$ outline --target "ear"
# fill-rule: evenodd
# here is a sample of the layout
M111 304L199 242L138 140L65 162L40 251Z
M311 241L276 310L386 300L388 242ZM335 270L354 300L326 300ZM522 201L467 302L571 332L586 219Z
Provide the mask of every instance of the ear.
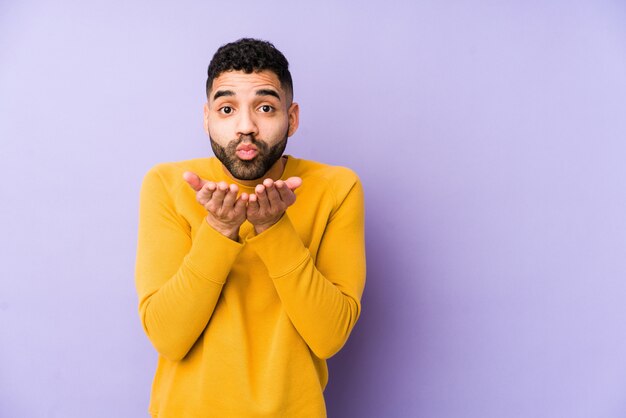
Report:
M296 132L299 125L299 105L295 102L290 105L288 110L289 126L288 133L289 138Z
M209 121L208 123L209 115L209 108L208 103L207 101L204 105L204 115L203 119L204 129L207 134L208 136L209 134Z

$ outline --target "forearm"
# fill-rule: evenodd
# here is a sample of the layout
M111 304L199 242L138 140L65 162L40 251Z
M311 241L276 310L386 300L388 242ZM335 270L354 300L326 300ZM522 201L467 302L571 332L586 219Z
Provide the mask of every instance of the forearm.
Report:
M310 255L299 266L289 273L279 277L273 278L274 284L285 309L297 330L318 358L330 358L343 347L356 323L360 313L360 303L356 297L343 293L340 288L323 276L315 266Z
M194 344L208 323L219 297L231 267L241 248L241 244L224 237L207 225L202 224L187 254L181 257L181 245L176 245L172 242L157 243L152 240L139 245L137 271L137 283L140 290L140 315L145 332L159 353L171 360L181 360ZM158 247L169 246L169 252L164 254L152 254L150 247Z
M365 258L360 244L345 246L346 256L353 251L349 259L339 254L335 257L336 265L342 263L342 267L336 269L328 276L317 268L309 251L303 244L286 214L278 223L262 234L248 240L268 269L284 308L295 327L314 353L321 358L331 357L344 345L360 314L360 298L365 278Z
M206 326L212 314L222 289L223 284L211 280L203 276L187 263L183 264L173 277L154 293L146 297L140 304L141 320L145 331L153 345L160 354L171 360L180 360L186 355Z

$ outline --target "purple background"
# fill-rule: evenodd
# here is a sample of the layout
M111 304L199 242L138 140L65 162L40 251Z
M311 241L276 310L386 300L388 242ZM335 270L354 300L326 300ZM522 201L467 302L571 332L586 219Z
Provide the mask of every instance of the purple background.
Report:
M327 398L330 417L514 418L519 417L626 417L626 5L623 1L415 2L281 2L39 1L18 0L0 2L0 257L0 417L145 417L156 355L140 327L134 283L138 192L142 176L154 163L210 155L209 143L201 128L206 66L217 46L245 35L269 39L290 59L302 124L287 150L293 155L351 167L359 173L366 189L368 276L361 319L345 349L332 360Z

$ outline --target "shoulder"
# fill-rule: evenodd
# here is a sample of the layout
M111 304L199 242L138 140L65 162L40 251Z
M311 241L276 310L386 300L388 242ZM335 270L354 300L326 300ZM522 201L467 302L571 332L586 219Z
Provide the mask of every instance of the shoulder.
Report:
M361 185L359 177L354 171L349 168L341 166L336 166L309 160L297 159L296 175L303 179L303 184L310 183L329 189L337 202L341 202L352 190L356 189L361 190Z
M144 176L142 184L142 189L153 189L158 188L171 194L175 194L182 186L186 184L183 178L184 171L193 171L200 175L208 170L210 158L197 158L193 159L171 162L164 162L156 164L148 170Z

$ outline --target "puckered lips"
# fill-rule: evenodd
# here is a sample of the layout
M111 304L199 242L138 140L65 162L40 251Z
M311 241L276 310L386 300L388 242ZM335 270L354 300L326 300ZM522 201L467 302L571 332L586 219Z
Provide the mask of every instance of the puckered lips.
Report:
M236 149L236 155L242 160L250 160L254 158L258 155L258 150L255 145L249 144L240 144Z

